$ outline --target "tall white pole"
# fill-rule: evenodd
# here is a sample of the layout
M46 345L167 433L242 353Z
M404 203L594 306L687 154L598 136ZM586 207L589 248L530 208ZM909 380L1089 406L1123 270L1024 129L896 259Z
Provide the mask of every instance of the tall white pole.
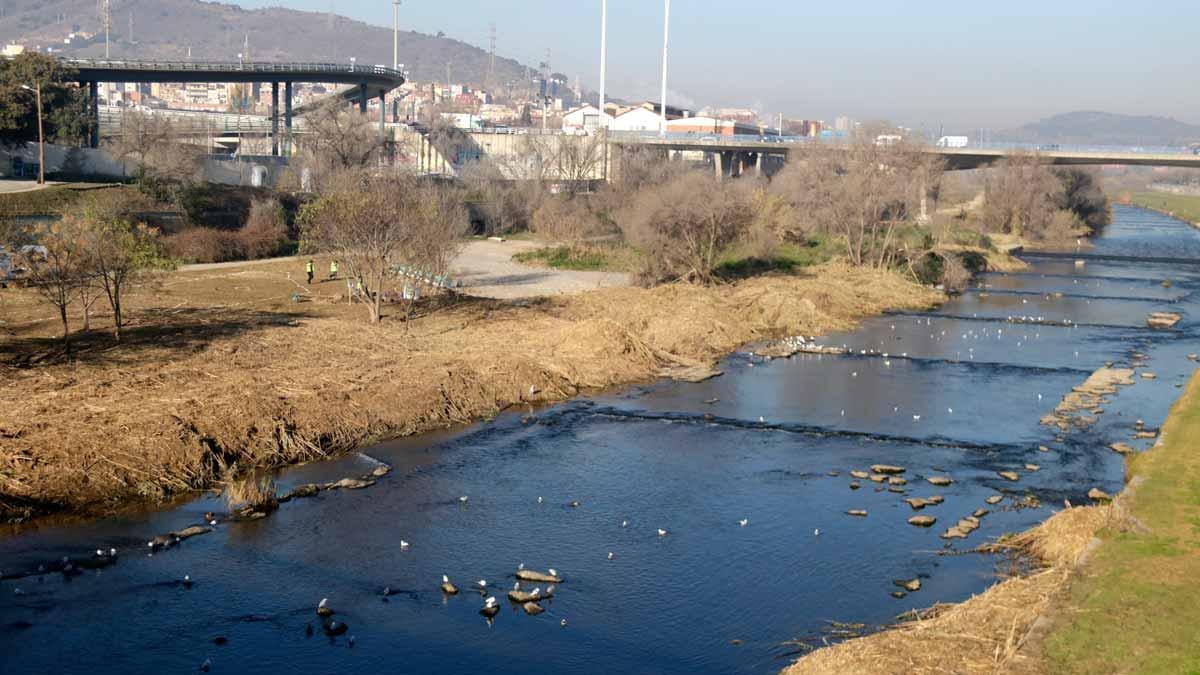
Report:
M400 0L393 0L393 59L392 68L398 68L398 10L401 3Z
M667 77L668 55L669 32L670 0L664 0L665 4L664 22L663 56L662 63L662 84L660 101L661 111L660 137L665 137L667 129Z
M600 124L602 128L607 128L607 123L605 112L606 76L607 28L607 0L602 0L601 35L599 99L600 117Z

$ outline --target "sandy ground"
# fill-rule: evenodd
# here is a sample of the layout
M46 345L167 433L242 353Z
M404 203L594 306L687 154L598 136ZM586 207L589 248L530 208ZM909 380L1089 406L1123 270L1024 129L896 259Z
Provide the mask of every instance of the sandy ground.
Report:
M463 280L462 292L473 296L506 299L533 298L630 285L630 276L622 273L559 270L528 266L511 260L514 254L541 248L546 245L540 242L517 240L498 242L490 240L472 240L465 245L451 265L451 278ZM295 265L301 278L306 257L298 256L246 262L201 264L182 266L181 272L210 271L289 262ZM328 270L327 264L318 268L318 272Z
M364 307L346 303L342 282L304 284L302 264L287 260L177 271L128 297L126 340L115 344L103 304L96 305L90 332L76 335L72 354L64 353L54 312L27 289L0 290L0 517L15 519L63 509L102 511L134 499L156 500L211 486L254 467L271 467L323 458L377 439L406 435L482 419L515 405L562 400L581 392L652 379L672 369L708 365L747 342L785 335L814 334L850 327L856 319L888 309L930 307L943 297L896 275L829 264L796 276L760 278L715 289L676 284L652 289L619 287L516 301L458 295L426 297L406 321L404 305L388 305L382 325L369 325ZM507 245L496 245L499 263L473 278L503 292L555 291L597 283L588 277L538 271L536 282L505 279ZM318 269L327 269L328 259L317 258ZM71 317L77 331L82 317Z
M451 277L463 279L465 292L482 297L511 299L552 295L629 285L631 276L621 273L555 270L524 265L511 260L514 254L544 247L542 242L514 240L499 242L488 240L476 240L467 244L452 265Z
M42 185L38 185L35 180L31 180L25 179L21 180L7 179L0 179L0 194L10 194L40 190L59 184L54 182L48 181Z

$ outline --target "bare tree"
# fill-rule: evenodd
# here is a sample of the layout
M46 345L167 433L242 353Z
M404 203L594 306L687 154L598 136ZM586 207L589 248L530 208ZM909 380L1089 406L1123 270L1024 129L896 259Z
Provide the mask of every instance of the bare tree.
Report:
M113 330L115 339L120 342L124 325L124 297L129 289L149 280L155 271L170 268L171 262L164 253L155 230L135 221L136 203L114 191L99 191L82 202L64 216L64 221L79 233L87 275L108 299L113 316Z
M1036 155L1020 154L1011 156L990 172L986 180L982 218L986 228L993 232L1035 237L1051 225L1063 190L1062 184Z
M124 162L131 160L136 163L138 177L151 175L158 179L186 183L198 179L202 151L200 147L187 141L186 135L181 127L165 115L128 110L122 112L121 133L109 142L110 151Z
M33 228L28 233L38 244L24 249L21 255L23 266L27 269L29 283L47 303L56 308L62 323L64 348L70 352L70 329L67 309L78 299L81 287L86 281L88 275L86 247L84 241L84 232L77 222L65 220L60 222Z
M378 323L381 318L382 292L387 279L391 277L397 264L409 263L431 272L442 272L447 268L458 240L466 230L466 214L460 198L434 184L411 178L370 181L363 190L340 192L328 197L314 216L309 236L319 249L326 251L345 264L350 275L357 283L356 298L366 305L371 323Z
M720 256L745 234L754 217L746 186L736 181L722 181L705 172L691 172L658 187L642 190L618 217L618 222L627 240L645 253L642 280L652 283L680 279L706 283L714 280L714 273Z
M558 146L553 159L554 173L558 179L567 183L573 190L586 183L597 179L604 159L605 144L598 134L583 136L557 136Z
M308 170L314 191L331 192L349 190L351 184L360 180L374 163L382 146L382 140L376 127L366 116L348 107L345 102L332 97L304 116L306 133L302 139L297 164L302 172Z
M800 220L798 224L802 230L829 234L843 240L851 264L884 267L893 265L904 252L896 247L896 234L898 225L917 220L924 201L938 181L942 168L941 163L918 147L907 144L883 145L861 137L845 147L815 147L790 164L773 182L773 189L791 201Z

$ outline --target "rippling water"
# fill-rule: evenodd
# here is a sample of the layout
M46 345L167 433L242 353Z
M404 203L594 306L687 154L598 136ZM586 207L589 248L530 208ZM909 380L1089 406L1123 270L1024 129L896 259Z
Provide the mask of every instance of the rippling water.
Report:
M1049 506L1023 510L997 507L956 551L1043 520L1064 497L1081 503L1088 488L1120 489L1123 463L1106 445L1131 438L1135 419L1157 428L1194 366L1185 356L1200 349L1193 309L1200 268L1177 260L1200 259L1200 236L1179 220L1118 206L1115 222L1096 242L1083 269L1069 259L1037 258L1026 273L982 276L971 291L934 312L882 316L823 342L890 355L765 360L742 353L726 359L724 376L702 384L660 383L541 410L507 414L489 424L377 446L337 461L296 468L280 476L281 487L362 474L383 460L395 469L370 490L330 492L288 504L267 520L228 525L151 557L145 553L149 537L197 522L220 502L204 497L167 511L72 526L47 526L0 539L0 571L9 573L110 545L123 552L117 565L70 578L55 574L0 582L0 668L4 673L193 672L208 658L214 672L477 672L772 673L795 653L790 638L819 638L834 620L880 625L906 609L962 599L992 583L997 559L979 555L947 555L938 534L999 490L1016 499L1032 493ZM1139 351L1158 379L1141 380L1114 396L1096 426L1062 436L1037 422L1067 392L1107 361L1126 364ZM503 599L519 562L534 570L555 567L567 578L541 616L529 617ZM907 466L909 495L849 487L849 472L880 462ZM931 530L910 527L904 497L938 494L947 501L922 512L940 519ZM341 638L324 637L313 608L325 596L350 628ZM483 578L503 608L491 626L479 615L480 597L468 589ZM1176 331L1150 331L1144 316L1162 309L1186 316ZM921 591L895 600L893 579L922 578ZM467 591L447 599L437 588L443 573ZM953 486L933 489L920 478L938 473L954 477ZM1057 326L1009 324L1020 316L1071 323ZM1017 484L995 476L1008 468L1024 474ZM867 519L844 516L846 509L867 509ZM186 574L197 582L188 589L175 582Z

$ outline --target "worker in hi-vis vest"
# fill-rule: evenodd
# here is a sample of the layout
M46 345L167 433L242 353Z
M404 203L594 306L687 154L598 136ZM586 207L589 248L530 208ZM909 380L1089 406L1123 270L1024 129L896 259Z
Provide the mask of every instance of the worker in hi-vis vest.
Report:
M329 279L331 280L336 279L338 272L338 264L336 260L331 260L330 265L329 272L330 270Z
M313 259L309 259L306 265L307 282L310 286L314 277L314 273L315 267Z

